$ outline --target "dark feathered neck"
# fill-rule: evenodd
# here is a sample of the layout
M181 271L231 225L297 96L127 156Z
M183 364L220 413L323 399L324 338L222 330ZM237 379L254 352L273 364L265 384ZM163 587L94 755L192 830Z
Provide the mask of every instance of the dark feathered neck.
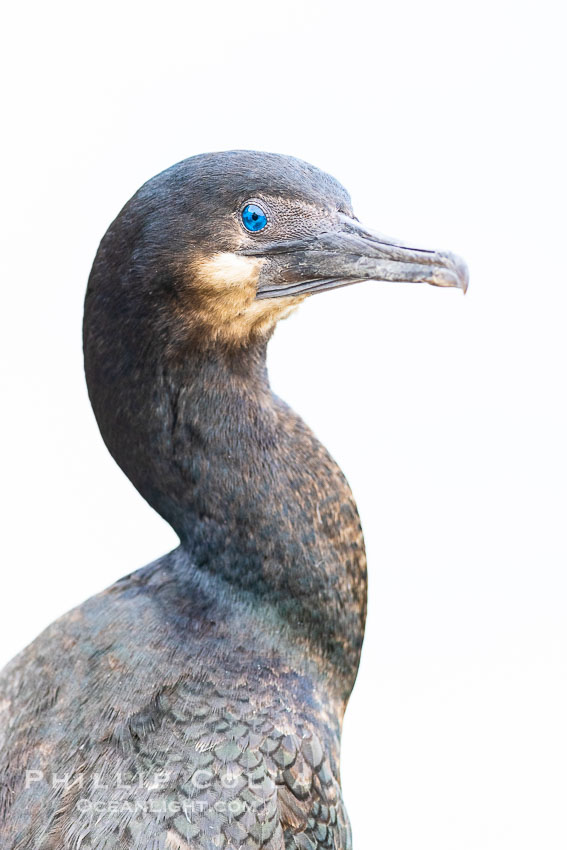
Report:
M115 349L115 358L103 360L87 330L87 372L90 394L102 434L112 454L147 501L176 529L192 569L211 572L234 588L271 605L284 624L312 642L314 652L325 658L335 672L339 691L346 700L354 681L363 637L366 591L364 549L355 504L339 469L300 418L270 391L266 367L266 341L235 348L201 346L198 339L176 346L159 344L159 333L148 340L104 340Z

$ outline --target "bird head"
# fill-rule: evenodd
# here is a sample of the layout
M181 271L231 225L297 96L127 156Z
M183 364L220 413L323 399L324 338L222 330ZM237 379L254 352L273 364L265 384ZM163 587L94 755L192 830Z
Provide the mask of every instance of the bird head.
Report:
M124 208L102 241L88 288L113 303L120 297L119 312L127 322L133 306L142 306L149 322L161 317L178 337L187 332L203 346L220 341L233 345L246 345L250 340L268 337L277 323L309 295L367 280L423 283L466 290L468 278L465 264L452 253L411 248L364 227L354 214L348 193L335 179L305 162L287 156L250 151L233 151L193 156L149 180Z

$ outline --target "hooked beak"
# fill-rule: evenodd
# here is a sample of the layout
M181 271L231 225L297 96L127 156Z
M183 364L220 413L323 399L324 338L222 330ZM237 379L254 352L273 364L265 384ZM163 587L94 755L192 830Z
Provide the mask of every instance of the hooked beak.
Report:
M466 292L468 285L468 271L464 262L455 254L405 247L403 244L366 229L353 219L340 214L341 230L324 233L309 238L264 244L255 249L247 249L241 253L264 259L258 282L257 299L313 293L336 288L367 280L424 283L444 287L457 287Z

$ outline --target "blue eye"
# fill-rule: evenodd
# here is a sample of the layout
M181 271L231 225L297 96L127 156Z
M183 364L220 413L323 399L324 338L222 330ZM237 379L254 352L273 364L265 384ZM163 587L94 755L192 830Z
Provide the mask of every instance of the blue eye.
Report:
M265 228L267 224L267 217L261 207L252 203L246 205L242 211L241 216L244 226L248 231L255 232L259 231Z

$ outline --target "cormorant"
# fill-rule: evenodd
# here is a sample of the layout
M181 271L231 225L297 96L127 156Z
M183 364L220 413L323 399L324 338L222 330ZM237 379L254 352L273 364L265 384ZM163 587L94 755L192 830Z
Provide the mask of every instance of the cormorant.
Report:
M242 150L190 157L148 181L124 207L103 238L91 271L85 302L84 344L87 385L99 427L110 452L144 498L173 526L181 541L177 549L120 581L59 619L8 665L0 679L0 845L7 850L198 850L351 848L350 829L339 786L339 746L342 718L358 667L366 614L366 560L357 509L344 475L304 422L269 389L265 348L277 322L310 294L367 279L418 282L467 288L465 265L451 254L409 248L365 229L354 216L349 195L336 180L306 163L286 156Z

